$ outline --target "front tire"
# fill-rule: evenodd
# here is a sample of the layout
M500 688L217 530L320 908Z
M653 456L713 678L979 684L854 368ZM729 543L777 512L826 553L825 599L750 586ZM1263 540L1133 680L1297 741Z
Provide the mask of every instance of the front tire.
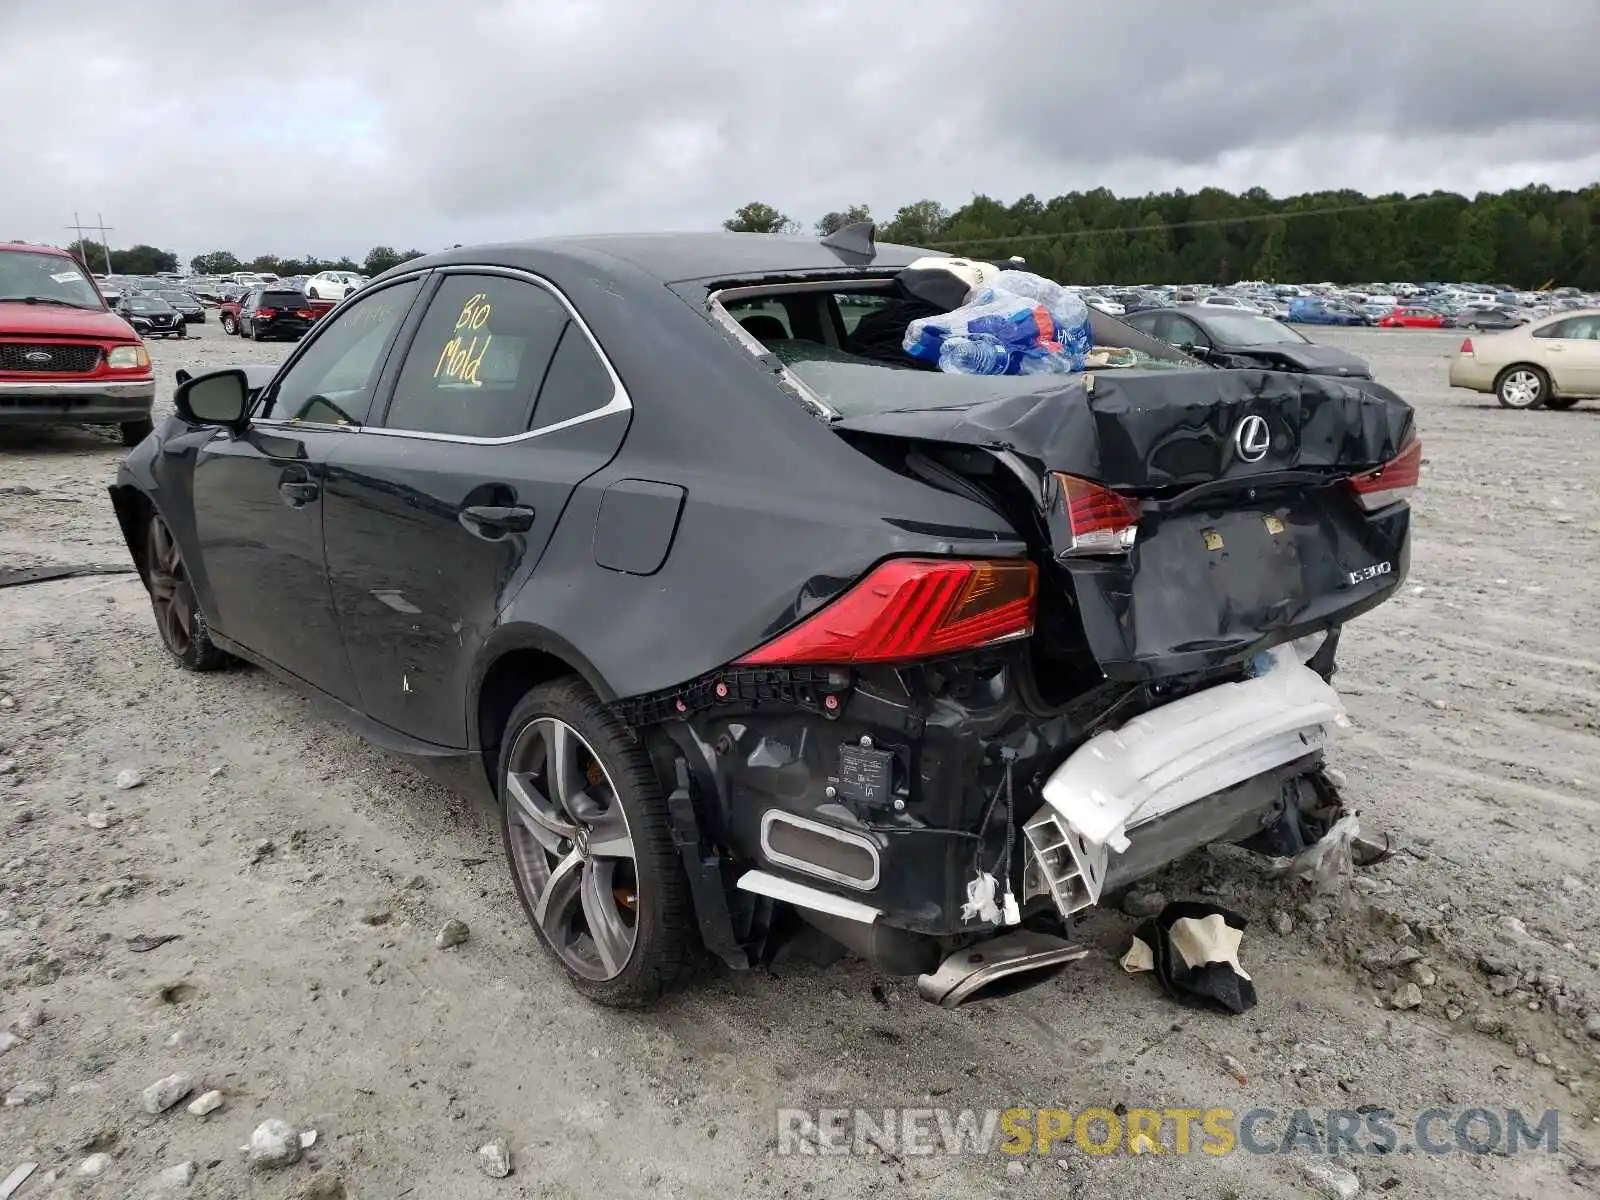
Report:
M230 315L224 314L220 319L221 328L225 334L232 335L237 335L239 331L238 322Z
M215 646L210 639L208 625L201 611L177 544L160 513L152 512L146 528L146 580L159 633L166 648L184 669L199 672L221 669L234 661L231 655Z
M515 890L537 935L581 994L611 1008L648 1006L684 979L698 952L696 924L687 884L672 836L661 784L644 749L580 679L570 678L537 686L515 707L502 737L498 773L503 835Z
M1540 408L1546 404L1551 390L1548 375L1539 367L1528 365L1515 365L1504 370L1494 384L1497 399L1502 406L1513 409L1528 410Z

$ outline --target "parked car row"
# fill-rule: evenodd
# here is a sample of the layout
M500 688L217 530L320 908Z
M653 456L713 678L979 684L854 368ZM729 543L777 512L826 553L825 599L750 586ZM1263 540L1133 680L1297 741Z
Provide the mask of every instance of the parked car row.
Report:
M1482 284L1396 283L1340 287L1333 284L1292 285L1243 282L1225 287L1175 284L1079 289L1087 306L1113 317L1186 303L1265 315L1296 324L1396 328L1462 328L1474 331L1508 329L1555 314L1600 306L1600 296L1587 295L1572 287L1544 292L1522 292Z
M207 303L219 305L224 330L254 339L297 340L326 312L367 280L350 272L327 272L286 283L258 281L246 286L236 281L162 276L93 277L73 255L53 246L0 242L0 424L63 422L118 425L125 445L135 445L149 433L155 386L145 339L184 339L190 325L207 322Z
M240 300L254 286L283 286L304 292L309 299L338 302L368 283L368 277L352 271L326 270L313 275L301 275L283 279L272 273L238 272L223 276L183 276L176 274L144 276L94 275L95 280L102 294L114 305L127 296L156 294L173 303L173 293L178 293L201 305L216 305L226 300Z

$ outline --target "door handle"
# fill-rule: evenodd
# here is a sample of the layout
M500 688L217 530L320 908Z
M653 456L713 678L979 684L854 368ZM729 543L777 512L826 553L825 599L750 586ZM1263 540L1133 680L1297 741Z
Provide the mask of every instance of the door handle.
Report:
M279 483L279 491L286 504L294 509L318 498L320 491L320 484L312 481L284 481Z
M476 534L492 537L499 537L509 533L525 532L532 528L535 518L534 508L523 506L506 506L474 505L462 510L459 518L462 524Z

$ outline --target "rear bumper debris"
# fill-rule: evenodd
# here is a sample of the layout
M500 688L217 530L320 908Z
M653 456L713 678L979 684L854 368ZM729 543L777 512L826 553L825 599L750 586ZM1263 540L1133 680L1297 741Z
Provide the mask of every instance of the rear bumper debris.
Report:
M947 1008L955 1008L1001 981L1046 971L1087 957L1090 949L1053 936L1024 929L1019 929L959 950L948 956L935 971L919 976L916 989L923 999Z
M1117 729L1097 734L1069 757L1043 785L1044 806L1023 825L1028 848L1023 899L1049 892L1063 917L1098 903L1105 885L1111 856L1129 850L1131 831L1293 761L1319 753L1347 717L1337 693L1312 669L1301 662L1292 644L1268 652L1268 668L1249 680L1218 685L1137 716Z

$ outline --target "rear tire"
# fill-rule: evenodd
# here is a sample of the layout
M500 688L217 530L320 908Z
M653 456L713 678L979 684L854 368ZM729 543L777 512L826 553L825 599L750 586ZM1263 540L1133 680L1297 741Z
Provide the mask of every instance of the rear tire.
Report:
M1548 396L1544 403L1544 407L1553 410L1567 410L1578 404L1582 398L1574 396Z
M234 662L233 657L213 644L209 636L209 627L200 608L176 542L160 513L152 512L146 526L145 555L146 582L160 635L166 648L184 669L199 672L218 670Z
M582 680L569 678L537 686L513 709L502 738L496 783L502 809L502 831L514 887L534 932L580 993L601 1005L623 1008L648 1006L685 979L699 954L700 942L688 885L670 828L662 786L644 749Z
M122 444L129 447L136 446L153 431L153 420L149 418L134 420L120 423L120 432Z
M238 324L234 318L230 315L224 314L220 319L220 324L224 333L230 335L237 335L239 331Z
M1540 367L1524 364L1507 367L1495 381L1495 392L1497 399L1502 406L1513 409L1528 410L1540 408L1546 403L1550 393L1550 383L1548 375Z

